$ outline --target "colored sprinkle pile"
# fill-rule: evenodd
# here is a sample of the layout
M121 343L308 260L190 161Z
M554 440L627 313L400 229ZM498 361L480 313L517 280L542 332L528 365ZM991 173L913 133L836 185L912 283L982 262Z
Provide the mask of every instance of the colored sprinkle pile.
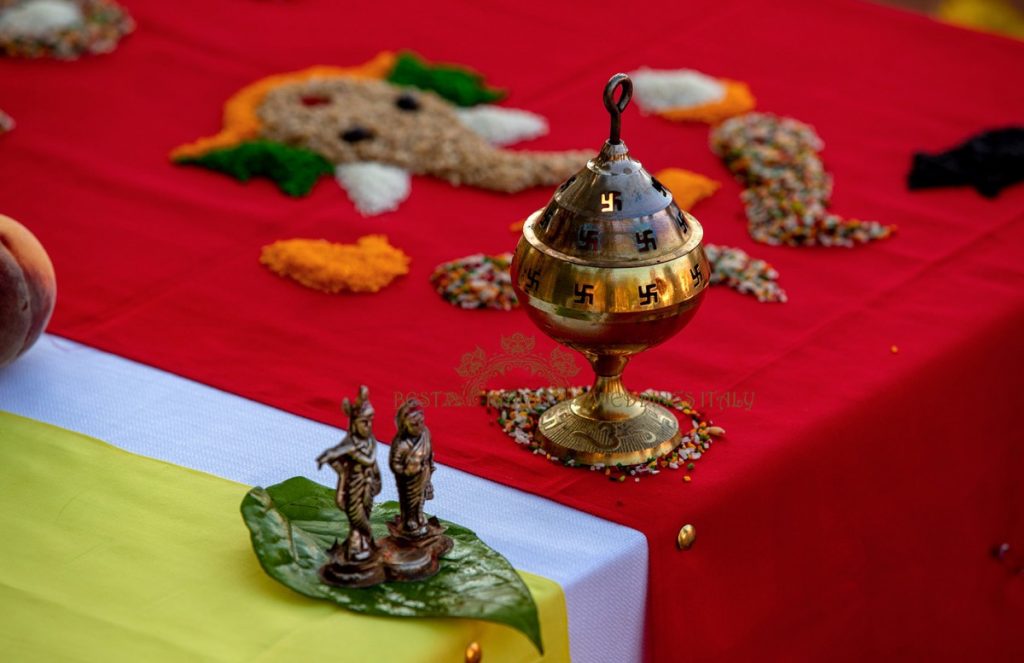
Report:
M384 235L368 235L358 239L355 244L332 243L326 240L300 239L282 240L263 247L259 261L274 273L294 280L306 287L328 293L350 292L377 292L389 284L397 277L408 273L410 258L399 249L392 246Z
M738 248L709 244L704 246L705 254L711 266L711 284L725 284L741 293L755 296L759 302L786 302L788 298L777 282L779 274L772 266L763 260L753 258L744 251Z
M798 246L813 245L850 247L890 236L894 228L877 222L843 218L827 211L832 188L832 179L825 170L818 153L825 146L812 127L796 120L763 113L749 113L725 121L711 132L711 148L746 188L741 195L748 219L748 229L754 240L768 244Z
M116 3L109 0L0 0L0 53L10 56L32 58L52 57L58 59L71 60L87 54L107 53L113 51L120 39L134 30L135 23L128 13Z
M481 392L481 403L489 411L497 414L497 422L504 432L523 448L569 467L583 467L570 460L562 461L545 452L535 438L540 416L548 409L558 403L586 392L588 387L547 387L536 389L500 389ZM683 435L681 444L671 453L638 465L588 466L591 471L601 472L612 481L624 482L629 478L639 481L640 477L659 474L663 471L683 469L689 472L708 450L716 437L724 435L725 431L695 410L690 403L670 392L645 390L639 397L677 411L690 418L691 428ZM688 472L684 477L684 481L690 482L691 476Z
M433 287L444 299L453 305L466 309L485 309L510 310L519 304L513 290L510 273L511 252L497 255L476 254L441 264L435 269L430 278Z

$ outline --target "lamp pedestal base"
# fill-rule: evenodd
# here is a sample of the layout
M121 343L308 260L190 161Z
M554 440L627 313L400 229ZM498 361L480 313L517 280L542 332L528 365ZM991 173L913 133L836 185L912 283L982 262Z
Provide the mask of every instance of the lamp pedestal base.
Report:
M627 392L626 396L633 399L629 406L631 416L627 418L607 419L596 418L586 413L593 412L593 396L589 393L553 406L542 414L539 420L539 441L542 448L553 456L563 460L571 459L581 465L632 465L646 462L669 453L681 443L678 420L670 411L654 403L644 401Z

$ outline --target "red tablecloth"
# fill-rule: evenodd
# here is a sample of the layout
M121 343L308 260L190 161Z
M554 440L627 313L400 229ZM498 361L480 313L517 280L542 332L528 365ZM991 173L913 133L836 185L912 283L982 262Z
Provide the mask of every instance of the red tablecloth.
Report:
M630 109L624 120L623 138L650 170L679 165L722 179L722 191L696 209L709 242L740 246L777 266L791 302L767 306L727 290L714 289L692 325L663 348L635 360L626 377L632 386L755 396L751 409L711 410L729 437L711 450L687 485L678 472L615 485L595 473L562 469L518 450L476 409L434 407L428 415L441 461L640 529L649 536L651 556L647 658L862 658L866 655L1000 658L1023 653L1024 588L987 554L1000 541L1024 547L1020 406L1024 377L1024 267L1024 186L989 201L965 189L909 194L903 184L912 150L945 148L977 130L1024 119L1024 45L851 0L757 3L702 0L684 3L423 3L245 2L126 2L140 27L114 54L73 63L1 61L0 105L19 121L15 132L0 139L0 211L26 222L50 250L59 276L59 303L51 331L310 417L341 424L337 401L365 382L376 396L380 436L389 435L393 392L460 390L459 359L477 346L497 355L501 337L519 331L537 336L541 356L552 348L522 314L455 310L432 293L426 278L438 262L472 253L510 251L516 240L506 226L544 203L550 190L502 196L417 177L411 197L396 214L364 220L335 185L324 181L307 200L285 199L265 180L242 186L214 173L170 166L168 149L219 128L222 100L259 76L321 64L357 64L385 49L412 48L430 59L471 64L511 91L507 104L546 114L553 130L531 148L598 147L608 127L599 94L610 73L639 67L689 67L749 82L762 108L814 124L827 143L824 158L836 181L835 212L900 225L895 238L853 250L770 248L749 241L734 182L707 149L707 128L672 124ZM276 239L306 236L346 241L381 231L413 257L412 273L376 296L325 296L281 280L258 265L259 248ZM674 549L675 534L683 523L694 523L700 540L685 554Z

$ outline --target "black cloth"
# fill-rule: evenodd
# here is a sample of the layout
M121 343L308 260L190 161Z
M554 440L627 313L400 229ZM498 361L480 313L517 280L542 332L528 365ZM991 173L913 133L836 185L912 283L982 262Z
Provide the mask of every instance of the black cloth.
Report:
M975 135L962 144L946 151L934 154L919 152L914 154L912 166L908 176L908 187L912 190L936 187L970 185L985 197L994 198L1003 188L1024 180L1024 127L1009 127L983 132Z

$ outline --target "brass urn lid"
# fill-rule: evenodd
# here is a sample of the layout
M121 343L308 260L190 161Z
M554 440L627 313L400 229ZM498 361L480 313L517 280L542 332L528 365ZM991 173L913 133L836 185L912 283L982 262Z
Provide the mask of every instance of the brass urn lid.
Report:
M588 162L584 168L560 185L537 221L526 229L527 240L537 248L563 259L603 267L652 265L671 260L692 251L701 241L702 230L694 218L677 206L670 191L644 169L641 163L633 157L619 135L622 112L631 99L632 84L623 73L612 78L605 90L604 101L612 119L610 136L597 156ZM613 99L614 89L621 86L622 94L618 102Z

